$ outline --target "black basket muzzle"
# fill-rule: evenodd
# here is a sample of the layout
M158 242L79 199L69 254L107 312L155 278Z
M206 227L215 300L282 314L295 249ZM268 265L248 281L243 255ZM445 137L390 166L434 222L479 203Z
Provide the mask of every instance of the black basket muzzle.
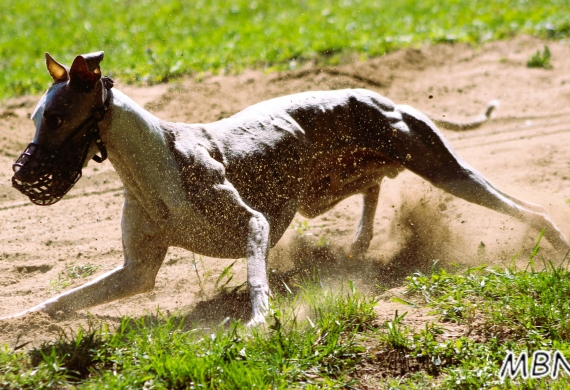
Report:
M61 199L81 177L81 171L92 140L83 139L81 143L76 140L69 140L58 150L49 150L35 143L30 143L26 149L13 165L14 175L12 179L12 185L30 199L36 205L52 205ZM82 138L88 138L84 134Z
M44 206L53 204L59 201L73 186L81 177L83 167L91 145L94 141L102 156L95 155L92 159L99 163L103 162L107 157L107 152L100 137L98 123L103 119L110 104L110 90L114 83L109 77L103 77L103 82L108 91L106 100L103 105L94 111L91 116L73 131L57 150L50 150L32 141L13 165L14 175L12 179L12 186L28 197L35 204Z

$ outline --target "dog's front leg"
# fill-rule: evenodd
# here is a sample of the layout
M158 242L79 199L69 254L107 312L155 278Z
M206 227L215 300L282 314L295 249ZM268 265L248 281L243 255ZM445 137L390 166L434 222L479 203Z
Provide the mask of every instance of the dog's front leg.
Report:
M236 244L244 248L240 245L245 238L245 251L247 266L247 280L252 308L252 317L247 325L252 326L265 323L265 317L269 309L269 290L267 278L266 261L269 248L270 226L268 221L263 214L249 207L241 198L231 183L226 181L220 185L216 185L211 189L202 189L201 207L206 213L204 220L211 219L222 231L227 227L229 218L236 224L227 231L228 238L232 236L232 230L237 228L242 232L237 236L233 237L233 243L228 241L228 245Z
M195 150L192 168L196 176L191 193L197 195L194 199L194 208L202 213L201 219L208 222L217 227L218 234L225 234L233 241L226 244L240 248L237 252L238 256L243 256L243 240L246 239L245 251L247 266L247 279L252 307L252 317L247 326L252 326L265 323L265 317L269 309L269 290L267 278L266 263L269 248L270 224L262 213L249 207L244 201L235 187L226 179L224 166L219 162L213 159L205 148L198 146ZM237 236L233 236L236 230L240 232Z
M122 228L123 234L124 264L108 272L85 284L65 292L29 309L7 318L18 317L34 311L42 311L52 315L60 313L66 313L128 297L137 294L153 290L157 273L164 259L168 248L156 240L161 236L155 228L155 224L138 203L127 194L123 210Z
M252 326L265 323L265 315L268 313L269 305L268 297L269 293L269 289L267 280L266 263L269 241L269 225L265 217L260 214L252 216L249 220L249 233L247 239L246 257L247 263L247 278L252 308L252 317L247 326Z
M247 281L252 307L252 317L247 325L252 326L265 323L265 317L269 309L269 290L267 278L266 261L269 248L270 226L265 216L261 213L249 207L241 198L232 184L226 181L222 184L213 186L211 189L203 188L199 206L204 212L203 221L209 221L224 235L223 231L231 240L228 245L242 248L245 239L245 253L247 265ZM243 248L235 254L243 257ZM239 235L233 236L235 228L240 231Z
M85 308L109 302L141 293L151 291L154 286L154 282L161 260L157 266L138 266L133 264L120 266L98 277L92 281L47 300L40 304L29 309L12 316L4 317L7 318L13 318L22 316L31 312L42 311L47 313L52 316L60 313L65 314ZM156 259L163 258L166 253L166 248L152 248L146 254L145 258L150 255Z

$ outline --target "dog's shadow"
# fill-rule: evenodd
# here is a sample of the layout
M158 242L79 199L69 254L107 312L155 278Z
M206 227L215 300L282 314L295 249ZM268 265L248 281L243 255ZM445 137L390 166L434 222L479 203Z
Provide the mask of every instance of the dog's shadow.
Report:
M294 267L286 271L269 273L269 282L272 294L277 295L294 297L309 283L320 283L325 286L333 286L343 282L352 281L358 289L362 289L371 294L378 294L387 289L401 286L407 277L416 272L427 274L433 271L434 263L434 253L425 249L430 246L426 241L426 235L414 230L397 254L387 263L370 257L354 258L341 248L331 245L321 245L313 240L299 237L291 242L291 255L294 260ZM187 312L183 310L176 315L183 319L185 328L211 328L223 324L230 324L236 321L247 322L251 315L251 305L248 293L245 288L238 291L228 292L219 292L215 296L201 300Z
M234 292L220 292L211 298L199 301L189 312L183 314L185 323L188 327L195 328L209 328L219 326L220 324L240 321L246 324L251 315L251 305L248 292L244 290Z

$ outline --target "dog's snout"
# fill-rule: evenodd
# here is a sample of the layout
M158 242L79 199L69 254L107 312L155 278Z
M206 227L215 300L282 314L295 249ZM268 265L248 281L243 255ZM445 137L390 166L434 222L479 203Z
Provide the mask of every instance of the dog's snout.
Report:
M12 166L13 171L16 177L17 176L34 175L41 163L36 155L37 145L33 143L31 143L20 156L17 160ZM36 157L32 158L33 154Z
M14 171L15 176L20 177L34 175L39 165L37 161L31 160L26 156L20 159L12 165L13 173Z
M12 168L14 172L13 177L13 179L18 181L21 185L21 183L26 183L32 181L33 179L30 174L32 174L20 164L13 164Z

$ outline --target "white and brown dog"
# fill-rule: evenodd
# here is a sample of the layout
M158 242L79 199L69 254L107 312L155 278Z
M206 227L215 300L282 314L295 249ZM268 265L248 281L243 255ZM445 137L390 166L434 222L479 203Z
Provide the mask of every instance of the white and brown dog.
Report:
M253 312L250 324L263 323L268 309L268 287L266 265L268 250L277 243L297 212L307 217L316 217L351 195L364 194L364 207L352 247L353 252L366 252L373 234L373 222L382 179L408 169L445 191L468 201L517 218L538 230L545 229L545 237L557 248L568 248L568 243L541 207L523 202L503 193L456 155L430 119L410 106L398 105L374 92L361 89L301 93L274 99L251 106L229 118L208 124L169 123L156 118L119 91L112 89L112 79L101 77L100 64L104 52L77 56L69 69L46 54L47 69L55 81L40 101L32 117L37 129L34 140L14 165L13 185L37 204L48 205L57 202L81 176L81 169L91 157L99 162L108 156L124 185L124 204L122 222L124 264L86 284L61 294L19 314L40 310L51 314L61 311L72 311L153 290L156 276L170 245L212 257L233 258L246 257L248 282Z

